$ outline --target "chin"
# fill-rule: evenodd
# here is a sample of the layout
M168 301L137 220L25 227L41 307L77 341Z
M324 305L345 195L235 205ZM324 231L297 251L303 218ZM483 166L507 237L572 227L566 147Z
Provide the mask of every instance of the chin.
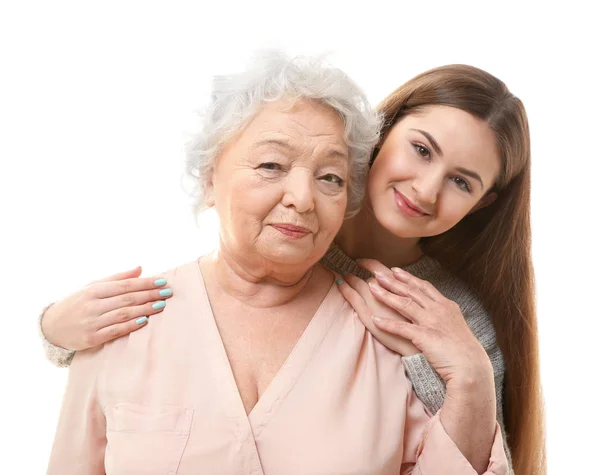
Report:
M381 226L386 230L395 236L401 239L409 239L427 237L431 235L431 231L424 226L416 226L413 224L405 222L402 217L398 217L396 213L390 213L389 218L384 222L380 221Z
M276 263L281 264L293 265L304 264L310 267L321 258L317 256L314 250L315 249L304 251L297 249L271 249L270 252L263 254L264 258ZM323 254L325 254L324 250Z

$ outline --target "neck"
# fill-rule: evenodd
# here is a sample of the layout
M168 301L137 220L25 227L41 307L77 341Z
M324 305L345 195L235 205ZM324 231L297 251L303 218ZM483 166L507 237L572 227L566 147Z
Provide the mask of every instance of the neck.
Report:
M401 238L394 235L380 225L370 207L370 203L366 202L360 212L355 216L345 221L340 231L336 237L335 242L346 254L353 258L369 258L377 260L388 267L398 266L403 267L414 263L422 257L423 253L419 245L419 238Z
M217 284L219 290L243 303L247 304L253 307L270 308L287 304L308 288L310 283L320 274L317 267L288 268L286 265L286 272L274 272L267 266L235 259L233 255L221 248L201 259L200 265L207 278Z

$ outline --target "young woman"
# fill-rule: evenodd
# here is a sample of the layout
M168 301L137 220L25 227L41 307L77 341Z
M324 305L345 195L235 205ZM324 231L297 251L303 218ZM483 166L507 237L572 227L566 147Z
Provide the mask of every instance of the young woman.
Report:
M386 346L405 355L413 353L403 336L415 343L430 333L456 336L453 347L440 342L440 352L460 352L462 328L448 328L456 302L470 327L486 350L494 367L499 421L503 421L516 475L545 472L544 438L531 251L530 212L530 149L528 123L523 105L498 79L474 67L454 65L434 69L417 76L387 97L379 107L385 119L381 142L374 155L367 186L367 198L358 215L346 221L325 259L329 267L367 279L376 269L380 272L370 286L350 276L345 279L363 297L344 284L341 290L368 327ZM443 386L425 359L444 358L444 354L427 354L404 356L405 366L416 391L429 409L436 412L443 397ZM384 317L380 302L392 307L418 326L407 329L407 324L369 321L373 315ZM429 316L430 322L416 322L406 301ZM368 259L358 263L353 259L366 257L378 260L383 266ZM395 298L385 288L401 295L405 300ZM414 275L408 275L400 269L390 272L389 267L402 268Z
M494 371L498 420L505 430L507 446L516 475L545 473L545 461L538 352L531 255L529 206L530 180L530 150L528 124L523 104L496 77L474 67L456 65L437 68L421 74L397 89L378 107L385 118L380 143L373 155L365 204L358 214L346 221L323 262L346 277L340 288L370 331L389 348L400 353L417 394L432 414L438 411L445 398L444 376L430 366L443 367L443 359L451 355L469 364L468 333L474 334L487 352ZM40 321L49 354L58 364L68 364L73 353L51 345L77 350L96 346L144 326L148 316L160 312L170 294L163 280L154 278L136 279L142 272L139 268L93 284L48 308ZM110 307L100 305L99 294L111 299ZM437 337L438 345L423 343ZM369 285L351 275L368 279Z

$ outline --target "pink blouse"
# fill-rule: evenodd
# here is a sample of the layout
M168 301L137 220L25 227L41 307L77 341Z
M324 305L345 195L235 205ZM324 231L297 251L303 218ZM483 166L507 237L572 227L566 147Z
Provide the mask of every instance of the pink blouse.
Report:
M151 318L146 327L97 349L78 352L70 368L69 379L47 474L66 475L104 474L183 475L211 474L270 475L357 474L472 475L476 473L445 431L437 415L432 418L415 395L398 355L376 342L341 295L335 282L288 358L249 415L246 415L210 306L198 263L194 261L165 274L174 293L162 315ZM498 426L486 474L506 474L508 469Z

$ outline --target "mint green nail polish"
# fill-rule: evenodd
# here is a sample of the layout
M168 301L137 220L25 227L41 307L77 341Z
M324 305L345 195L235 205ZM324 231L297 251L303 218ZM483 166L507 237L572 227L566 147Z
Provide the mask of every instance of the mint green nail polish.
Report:
M154 285L158 287L161 287L167 284L167 280L163 278L155 280Z
M152 306L152 308L156 310L164 308L166 306L166 302L164 301L157 301L159 302L155 302Z
M169 297L173 295L173 293L172 289L162 289L161 291L160 289L159 295L162 297Z
M136 322L137 325L141 325L147 322L148 318L145 316L144 316L137 319Z
M344 281L341 279L337 279L339 280L336 280L337 285L342 285Z

